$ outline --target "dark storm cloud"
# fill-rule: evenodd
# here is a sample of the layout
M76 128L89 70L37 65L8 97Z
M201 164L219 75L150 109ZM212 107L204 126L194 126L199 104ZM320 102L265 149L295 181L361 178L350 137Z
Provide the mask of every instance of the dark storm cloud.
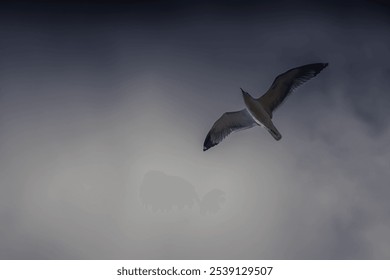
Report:
M191 258L290 259L389 258L390 215L389 198L389 94L390 53L388 9L369 1L327 1L311 5L304 1L280 1L265 4L260 1L186 2L111 2L63 1L57 4L39 0L36 5L26 1L19 5L2 2L0 24L0 130L0 258L81 258L104 259L110 258L157 259ZM223 112L242 109L244 105L239 90L240 86L255 96L262 94L277 75L289 68L312 62L329 62L329 66L317 77L299 88L274 115L275 125L284 137L277 143L263 129L254 129L234 134L206 153L202 152L202 143L211 125Z

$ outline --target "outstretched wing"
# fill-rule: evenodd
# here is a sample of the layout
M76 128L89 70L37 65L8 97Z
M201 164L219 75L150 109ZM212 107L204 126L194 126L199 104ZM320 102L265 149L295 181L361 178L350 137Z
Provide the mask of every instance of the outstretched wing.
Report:
M226 112L216 121L207 135L204 142L203 151L205 151L212 147L216 145L232 132L253 127L256 123L246 109L242 109L244 110L233 112Z
M291 69L280 75L276 77L274 81L268 91L262 96L258 99L265 109L271 114L285 99L293 90L305 82L316 76L318 74L329 64L327 63L313 63L315 64L310 64Z

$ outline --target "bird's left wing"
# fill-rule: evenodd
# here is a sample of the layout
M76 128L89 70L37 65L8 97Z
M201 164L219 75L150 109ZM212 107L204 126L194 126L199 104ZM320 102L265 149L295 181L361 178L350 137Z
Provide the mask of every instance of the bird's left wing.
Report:
M253 127L256 123L251 116L247 110L248 109L242 109L244 110L233 112L227 112L222 115L214 124L207 135L204 142L203 151L205 151L212 147L216 145L232 132Z
M270 115L276 109L293 90L305 82L316 76L318 74L329 64L327 63L313 63L315 64L310 64L291 69L277 76L268 91L262 96L258 100L268 112Z

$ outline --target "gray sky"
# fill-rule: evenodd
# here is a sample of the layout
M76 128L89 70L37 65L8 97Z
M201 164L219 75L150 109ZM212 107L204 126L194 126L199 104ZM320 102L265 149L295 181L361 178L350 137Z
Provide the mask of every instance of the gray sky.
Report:
M342 6L333 1L313 7L303 1L288 5L289 1L275 1L267 5L250 1L207 4L191 2L187 8L174 1L150 7L141 3L118 7L100 2L100 5L80 6L76 4L4 5L0 19L0 233L0 259L390 259L390 153L389 144L390 71L389 6L367 1L345 2ZM213 123L223 112L242 109L244 105L239 87L257 97L265 92L277 75L293 67L315 62L328 62L329 66L316 77L297 89L274 115L274 123L284 137L278 143L263 129L257 128L233 134L207 152L202 151L203 140Z

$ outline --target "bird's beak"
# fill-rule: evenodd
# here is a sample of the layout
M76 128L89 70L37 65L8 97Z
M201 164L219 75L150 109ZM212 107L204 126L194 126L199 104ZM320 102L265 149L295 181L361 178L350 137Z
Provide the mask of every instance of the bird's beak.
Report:
M240 88L242 92L242 93L244 96L248 94L249 93L245 92L242 88Z

